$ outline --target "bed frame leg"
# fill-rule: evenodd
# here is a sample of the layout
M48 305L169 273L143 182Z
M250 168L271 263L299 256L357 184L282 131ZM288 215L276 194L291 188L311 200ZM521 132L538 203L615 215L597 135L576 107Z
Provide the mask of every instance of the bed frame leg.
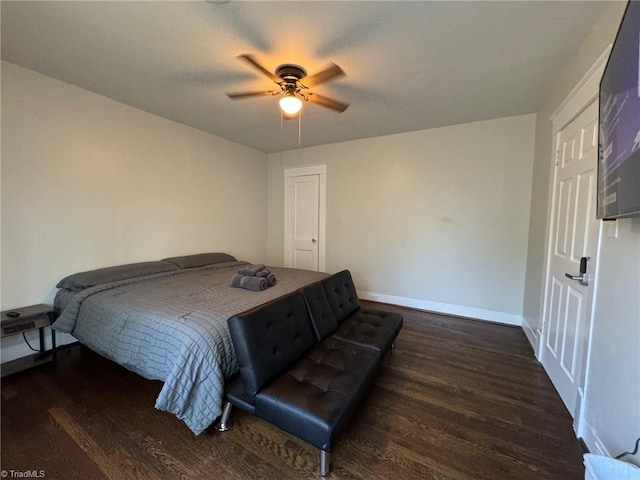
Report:
M231 428L231 423L229 420L232 408L232 405L228 400L224 405L222 414L219 423L215 427L217 431L221 432L225 432Z
M325 477L329 473L330 467L330 453L326 451L322 450L320 450L320 475L321 477Z

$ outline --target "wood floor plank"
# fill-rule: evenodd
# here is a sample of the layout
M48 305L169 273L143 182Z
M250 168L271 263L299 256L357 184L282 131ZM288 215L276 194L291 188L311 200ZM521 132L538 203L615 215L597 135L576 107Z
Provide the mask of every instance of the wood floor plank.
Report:
M364 305L400 312L406 318L403 329L363 404L333 450L330 480L347 479L460 480L464 479L577 480L584 477L580 445L572 430L572 420L542 367L538 364L521 329L363 301ZM3 378L1 391L2 413L2 469L45 469L48 478L71 479L201 479L205 478L287 480L318 477L319 452L315 448L244 412L233 411L233 429L222 434L210 429L195 437L178 418L153 408L163 383L146 380L81 346L59 350L58 362Z

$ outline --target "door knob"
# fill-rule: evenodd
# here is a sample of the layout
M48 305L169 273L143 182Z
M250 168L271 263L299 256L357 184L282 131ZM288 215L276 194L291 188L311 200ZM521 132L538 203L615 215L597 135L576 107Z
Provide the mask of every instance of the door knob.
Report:
M565 276L573 280L578 280L580 284L584 286L588 286L588 282L587 263L590 257L582 257L580 261L580 275L573 275L569 273L565 273Z
M316 239L314 237L312 240L312 243L316 243Z

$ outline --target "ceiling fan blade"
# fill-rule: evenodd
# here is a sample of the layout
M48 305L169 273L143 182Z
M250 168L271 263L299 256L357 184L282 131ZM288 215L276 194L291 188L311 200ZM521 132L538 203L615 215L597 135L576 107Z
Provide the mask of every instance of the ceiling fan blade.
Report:
M349 104L338 101L324 96L312 93L310 93L305 97L308 101L322 106L328 108L335 110L341 113L345 111L349 106Z
M273 81L277 83L282 80L276 76L259 63L250 55L246 54L238 55L238 58L242 59L248 63L263 74L265 75Z
M340 76L345 75L344 71L337 65L332 63L331 66L324 70L308 77L302 78L302 83L307 87L311 87L318 84L326 82L336 77Z
M243 92L227 93L227 96L232 99L239 99L253 97L266 96L270 96L275 95L282 92L273 90L274 91L261 91Z

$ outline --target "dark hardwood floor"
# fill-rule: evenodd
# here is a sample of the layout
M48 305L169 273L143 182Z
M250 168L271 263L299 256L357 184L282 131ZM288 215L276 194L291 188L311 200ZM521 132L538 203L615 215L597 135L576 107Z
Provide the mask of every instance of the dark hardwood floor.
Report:
M331 479L536 479L582 479L584 475L580 446L572 430L571 419L541 366L537 363L522 331L518 328L426 313L398 307L384 306L405 315L404 327L369 395L332 453ZM47 479L297 479L318 477L318 450L248 414L234 409L232 430L222 434L211 429L196 438L175 416L154 409L155 399L162 386L160 382L148 381L80 346L60 350L57 365L46 365L2 379L1 469L8 470L43 470Z

